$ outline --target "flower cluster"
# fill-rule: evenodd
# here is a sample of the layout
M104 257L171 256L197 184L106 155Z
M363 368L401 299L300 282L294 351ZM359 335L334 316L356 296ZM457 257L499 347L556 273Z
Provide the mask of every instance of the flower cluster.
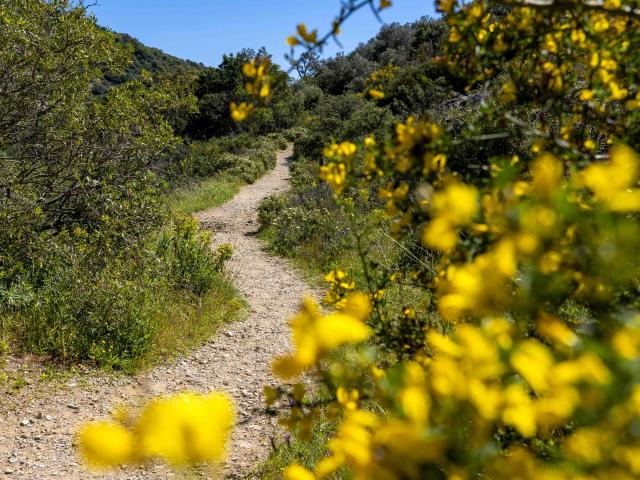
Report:
M333 269L323 278L329 285L329 289L324 299L324 303L328 305L333 306L337 309L343 308L346 304L348 294L355 289L355 281L351 278L349 278L345 272L339 269Z
M129 464L139 464L150 458L162 458L175 467L222 461L226 452L226 445L235 417L233 404L226 395L216 392L205 395L184 393L171 397L157 399L146 405L137 418L130 418L124 410L118 413L116 421L103 421L86 424L79 433L79 450L86 463L95 468L106 468Z
M231 118L237 122L241 122L248 119L258 106L268 104L272 97L273 92L272 87L272 79L269 73L270 59L267 57L258 57L251 62L247 63L243 66L243 73L247 80L245 87L246 92L252 97L252 102L242 102L239 104L235 102L230 102Z
M277 358L273 363L273 369L277 376L283 379L289 379L294 378L318 363L325 354L343 345L362 342L368 338L370 331L363 321L368 317L371 309L369 299L364 294L354 293L347 297L341 310L325 315L321 313L317 304L311 299L305 299L301 311L290 322L295 350L292 354Z

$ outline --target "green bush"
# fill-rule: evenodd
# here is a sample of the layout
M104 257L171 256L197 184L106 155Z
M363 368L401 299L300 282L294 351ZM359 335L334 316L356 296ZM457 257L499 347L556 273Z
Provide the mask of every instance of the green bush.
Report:
M27 269L11 283L5 283L0 294L0 313L3 318L1 336L9 336L19 349L31 352L49 354L64 360L90 360L102 366L130 369L144 359L154 347L155 339L161 330L168 328L165 304L180 301L185 308L197 303L220 279L229 252L211 253L208 235L198 231L196 222L190 216L176 219L159 233L154 233L107 259L98 259L101 242L94 243L93 237L75 236L60 236L48 253L40 252L38 271Z
M286 206L286 199L281 196L271 195L261 202L258 208L258 220L261 231L273 225L282 212L282 211Z

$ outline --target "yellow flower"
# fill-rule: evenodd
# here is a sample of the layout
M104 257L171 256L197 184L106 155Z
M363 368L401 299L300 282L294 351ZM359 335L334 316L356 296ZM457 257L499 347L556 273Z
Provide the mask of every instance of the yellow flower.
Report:
M259 95L261 98L265 98L269 96L271 92L271 89L270 85L266 84L265 84L260 88Z
M455 245L458 237L457 228L469 224L478 211L478 194L475 188L462 183L452 183L444 190L434 195L431 204L431 209L435 218L428 224L422 235L422 240L424 244L443 251L451 250Z
M459 357L462 355L463 351L462 347L452 340L449 336L440 334L434 331L429 331L427 335L427 339L429 346L437 352L445 354L452 357Z
M423 244L445 252L451 250L456 246L458 239L458 230L448 221L444 218L436 218L429 223L423 232L422 237Z
M241 122L247 119L251 113L255 110L255 106L243 102L239 105L234 102L230 103L231 114L232 118L237 122Z
M339 387L336 392L336 398L339 404L343 406L347 410L356 410L358 406L359 394L358 390L354 390L348 391L343 387Z
M265 402L268 407L272 406L274 404L278 397L278 395L275 389L269 386L264 386L263 390L263 394L265 398Z
M557 191L558 186L562 180L564 172L563 165L556 157L549 153L545 153L536 159L531 168L531 173L533 180L533 191L539 198L548 199Z
M504 391L504 406L502 412L502 419L505 424L514 427L523 437L533 437L536 433L537 429L534 405L527 391L519 384L510 384Z
M558 426L570 418L581 401L580 395L576 389L569 387L558 386L534 402L536 413L535 412L536 422L541 426L546 428Z
M595 91L586 89L581 91L579 96L580 100L584 101L588 101L593 99L595 96Z
M368 92L371 97L375 99L384 99L385 97L384 91L383 93L382 91L375 89L370 89Z
M443 316L450 320L457 320L462 316L466 314L480 315L498 307L505 299L505 283L515 274L517 267L517 262L515 245L510 240L503 240L492 250L477 257L473 262L463 265L451 266L447 269L445 281L441 283L438 289L439 296L438 309Z
M598 429L592 428L583 428L576 431L571 435L567 439L563 446L565 452L569 457L581 460L592 464L596 464L602 460L603 452L602 448L605 444L603 434Z
M345 300L344 306L341 311L326 315L321 315L317 305L312 299L304 299L301 311L291 320L290 324L295 350L293 354L280 357L275 359L272 365L274 373L281 378L288 379L295 377L316 363L321 355L342 345L350 343L358 343L366 339L371 333L364 321L371 311L371 307L368 298L362 293L351 293Z
M517 88L514 82L511 81L503 84L501 93L500 98L503 102L508 103L513 102L516 98L517 92Z
M451 183L443 192L439 192L434 195L433 202L433 209L437 216L445 218L452 224L461 226L470 223L478 210L478 192L474 187L461 183Z
M610 154L610 162L606 164L595 164L588 167L581 173L579 181L593 192L597 200L603 203L612 210L624 212L640 210L640 190L631 188L636 184L640 167L640 159L637 153L628 146L620 144L613 147Z
M297 32L300 38L306 42L306 43L315 45L317 42L317 30L313 30L312 32L309 32L305 24L302 23L297 26Z
M243 74L248 77L255 77L257 74L257 69L255 65L255 63L251 62L243 65Z
M316 476L310 471L299 465L295 464L287 467L284 472L284 480L316 480Z
M406 416L413 422L419 425L425 424L428 418L431 401L424 388L417 386L411 386L402 390L399 397L402 408Z
M316 328L316 337L319 345L322 350L332 350L343 344L352 343L358 343L366 339L370 334L370 329L358 318L349 314L341 313L337 313L324 316L317 321Z
M79 434L79 444L80 452L83 458L90 466L98 468L103 468L114 467L135 461L136 456L136 448L134 435L119 424L108 422L96 422L88 424L82 428Z
M628 360L636 360L640 355L640 328L631 326L632 327L625 327L616 332L612 338L611 342L614 349L620 356Z
M157 400L146 406L139 420L137 430L145 456L158 456L175 465L189 465L222 460L226 452L226 443L234 422L235 415L232 402L225 394L217 393L202 395L185 393Z
M554 363L554 359L551 353L546 346L534 340L526 340L520 344L512 354L510 360L513 367L529 384L532 388L538 392L547 390L549 386L548 378L549 372Z
M450 13L453 9L454 6L456 2L456 0L438 0L437 3L437 7L438 11L445 13Z
M484 419L490 420L494 420L498 417L502 403L502 393L497 387L487 387L483 382L476 380L471 380L469 384L469 392L470 400Z
M536 327L539 333L556 343L569 347L575 346L578 342L578 336L564 323L558 319L549 315L543 315L538 321Z
M583 144L586 149L589 150L594 150L597 146L596 142L592 139L586 139Z
M328 183L338 195L343 193L347 174L346 167L343 163L331 163L328 165L320 167L320 175L321 179Z
M299 45L301 43L299 39L295 36L288 36L286 40L287 45L292 46L292 47L295 46Z

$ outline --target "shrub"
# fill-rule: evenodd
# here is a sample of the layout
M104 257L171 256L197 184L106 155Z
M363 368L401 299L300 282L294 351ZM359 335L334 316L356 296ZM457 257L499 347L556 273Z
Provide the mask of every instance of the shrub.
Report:
M175 302L173 297L179 293L185 306L198 301L218 281L229 252L222 250L216 254L210 251L208 234L197 231L197 225L191 217L176 219L158 234L153 234L101 262L94 261L101 244L94 244L91 237L58 237L54 250L47 254L39 253L40 267L35 274L26 269L20 278L5 287L1 308L4 318L3 333L14 339L19 348L32 352L51 354L64 360L91 360L100 365L118 368L130 369L144 359L154 345L154 339L163 327L163 302Z
M258 208L258 220L261 231L273 225L275 221L279 216L286 205L285 199L280 196L271 195L261 202Z

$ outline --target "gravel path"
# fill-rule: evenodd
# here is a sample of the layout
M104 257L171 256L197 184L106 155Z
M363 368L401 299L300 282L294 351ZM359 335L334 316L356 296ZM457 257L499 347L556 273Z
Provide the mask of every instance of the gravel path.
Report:
M286 262L265 252L255 233L257 229L256 210L261 200L271 194L285 191L289 185L288 159L291 150L279 152L276 168L253 185L243 187L233 200L219 207L195 215L202 225L215 231L214 244L229 243L234 246L234 255L228 265L229 274L250 305L250 313L244 321L223 326L217 336L204 346L188 356L132 377L97 375L77 376L45 391L37 386L23 388L17 395L0 400L0 478L29 480L55 478L73 479L100 478L110 479L171 478L182 477L162 465L151 465L144 470L126 469L106 475L92 475L83 469L75 455L72 445L77 426L83 421L104 417L117 405L136 405L149 396L186 390L202 392L221 389L232 395L239 410L238 421L230 447L230 456L225 470L227 478L241 478L247 476L260 460L266 457L275 428L274 420L263 412L262 386L273 382L269 365L273 356L289 349L289 337L286 320L296 309L302 296L311 290ZM200 473L206 477L219 477L221 472Z

